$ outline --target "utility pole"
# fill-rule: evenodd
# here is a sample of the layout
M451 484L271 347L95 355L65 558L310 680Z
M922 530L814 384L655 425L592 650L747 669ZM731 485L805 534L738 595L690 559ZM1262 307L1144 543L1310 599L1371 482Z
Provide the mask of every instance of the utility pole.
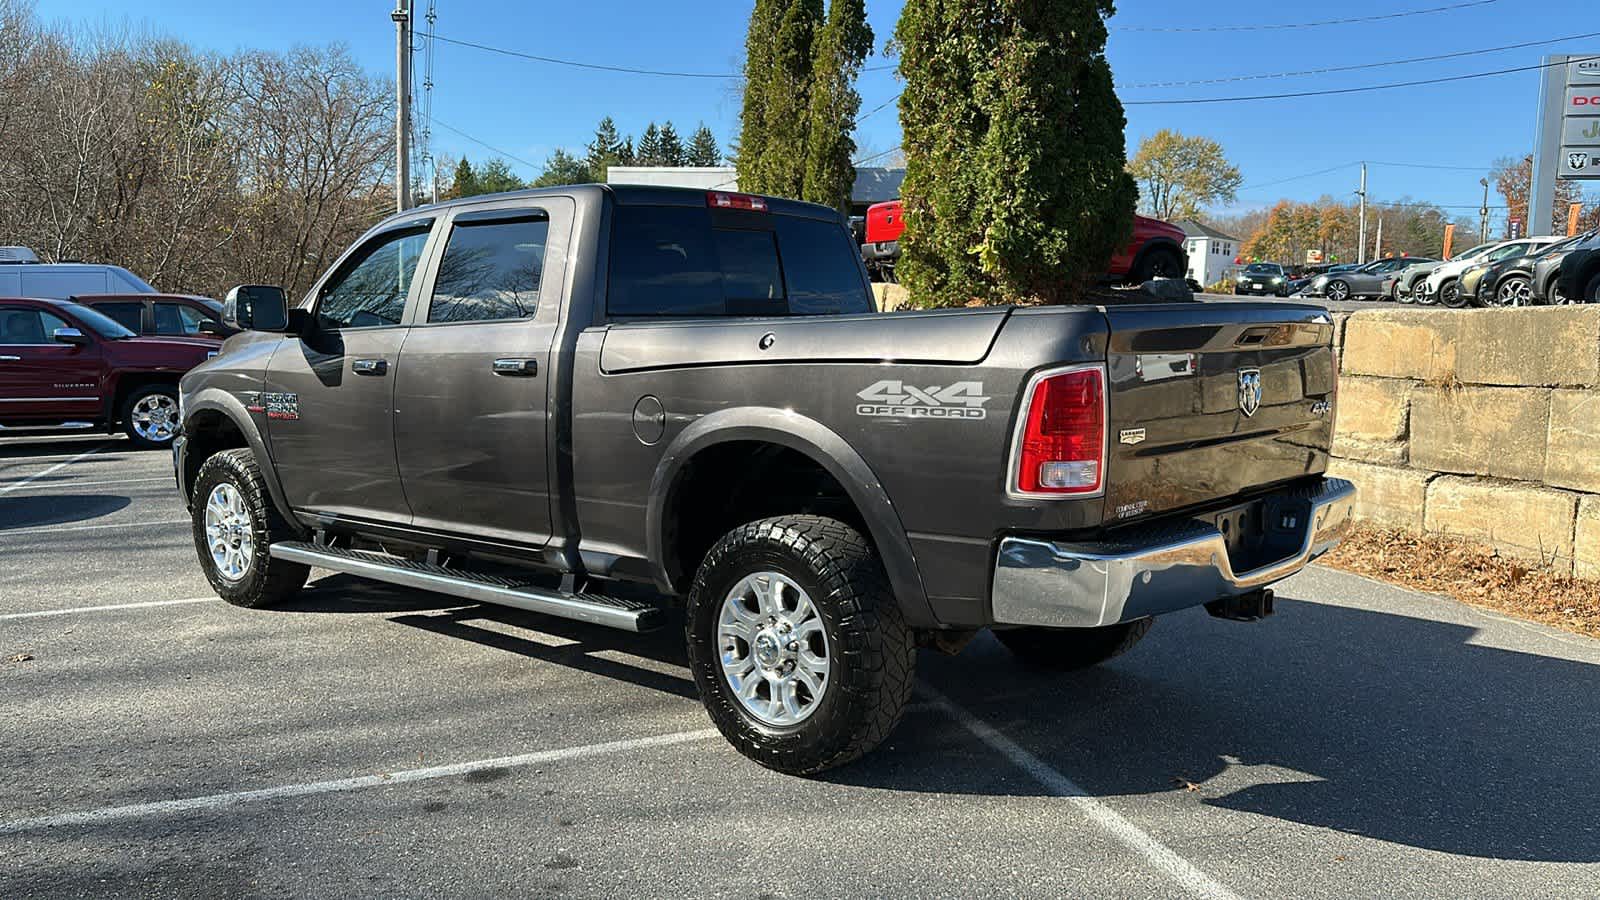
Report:
M1489 226L1489 209L1488 205L1489 189L1489 183L1486 178L1480 178L1480 183L1484 188L1482 205L1480 209L1480 243L1488 242Z
M410 24L410 0L397 0L397 7L390 15L395 24L397 34L396 79L396 195L397 211L405 211L412 206L410 192L410 119L409 113L411 45Z
M1383 227L1383 217L1380 211L1378 219L1376 233L1375 246L1373 256L1375 260L1383 258L1382 253Z
M1359 196L1358 231L1358 263L1367 263L1366 250L1367 220L1367 164L1362 162L1361 167Z

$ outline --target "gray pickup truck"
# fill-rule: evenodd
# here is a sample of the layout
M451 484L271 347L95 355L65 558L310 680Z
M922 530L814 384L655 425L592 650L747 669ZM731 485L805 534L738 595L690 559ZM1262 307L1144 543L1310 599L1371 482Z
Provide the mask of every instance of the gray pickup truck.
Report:
M741 752L775 770L810 774L853 760L886 738L911 694L917 647L954 651L988 628L1027 665L1063 669L1095 664L1130 648L1159 614L1200 605L1220 617L1252 621L1273 611L1270 586L1332 547L1346 531L1355 489L1325 476L1336 386L1331 317L1318 306L1232 302L876 313L864 268L841 216L817 205L721 192L593 185L470 198L398 214L366 233L294 307L277 287L241 286L228 295L224 318L244 331L183 379L175 465L204 573L225 601L254 608L290 600L314 567L625 630L644 631L682 617L691 671L712 720Z

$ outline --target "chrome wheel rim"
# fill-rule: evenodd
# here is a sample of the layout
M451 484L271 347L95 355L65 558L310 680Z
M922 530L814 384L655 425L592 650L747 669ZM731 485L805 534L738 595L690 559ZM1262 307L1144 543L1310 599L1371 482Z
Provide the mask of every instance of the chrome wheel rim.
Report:
M1327 293L1330 299L1336 301L1343 301L1349 296L1349 288L1343 282L1334 282L1327 287Z
M788 576L766 570L744 577L728 592L722 604L718 621L719 661L725 680L746 713L764 724L781 727L798 724L814 713L827 692L832 653L820 615L806 592Z
M250 512L240 491L231 483L222 483L213 488L208 497L205 508L205 528L208 548L214 568L223 579L232 582L241 580L252 564L254 555L254 531Z
M1511 281L1501 286L1498 292L1498 298L1502 306L1525 306L1531 303L1531 287L1530 283L1519 278Z
M1553 305L1569 305L1571 301L1560 288L1559 283L1550 285L1550 298Z
M132 428L139 437L152 442L162 442L170 440L176 432L178 416L178 408L176 400L168 394L156 393L141 398L133 407L130 414Z

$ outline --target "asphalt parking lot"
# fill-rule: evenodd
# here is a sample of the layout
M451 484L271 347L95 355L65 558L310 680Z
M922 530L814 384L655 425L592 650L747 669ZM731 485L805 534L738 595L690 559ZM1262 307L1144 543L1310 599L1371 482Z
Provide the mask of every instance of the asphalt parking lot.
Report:
M166 454L134 452L118 439L0 439L0 896L558 896L562 897L1125 896L1131 897L1594 896L1600 893L1600 643L1317 567L1282 585L1278 616L1254 626L1216 621L1195 610L1164 618L1135 652L1092 672L1048 676L1021 668L987 635L953 659L925 651L915 705L887 745L859 764L807 781L761 770L721 742L695 699L677 632L633 636L322 574L294 607L264 612L232 608L214 599L200 573Z

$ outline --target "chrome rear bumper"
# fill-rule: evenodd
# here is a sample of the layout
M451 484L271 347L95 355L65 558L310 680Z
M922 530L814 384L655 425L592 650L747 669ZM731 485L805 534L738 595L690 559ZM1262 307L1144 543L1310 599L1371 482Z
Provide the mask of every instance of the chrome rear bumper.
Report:
M1112 543L1073 543L1011 536L1001 540L992 586L992 613L996 624L1056 627L1094 627L1130 621L1248 593L1288 577L1336 545L1349 530L1356 492L1355 485L1341 479L1326 478L1308 487L1302 486L1263 499L1273 502L1279 527L1298 531L1298 549L1285 557L1244 572L1235 572L1225 536L1214 524L1191 519L1164 523L1121 535Z

